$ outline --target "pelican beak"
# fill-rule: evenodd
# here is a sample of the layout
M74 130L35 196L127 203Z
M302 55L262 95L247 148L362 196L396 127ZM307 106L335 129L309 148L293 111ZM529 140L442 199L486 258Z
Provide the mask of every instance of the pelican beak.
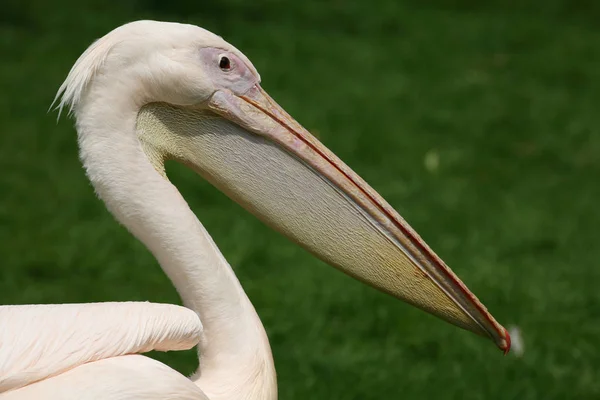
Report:
M268 225L294 241L325 262L377 289L383 291L455 325L491 339L506 353L510 347L510 338L505 328L500 325L475 296L389 204L379 194L288 114L257 84L241 96L227 90L217 90L202 110L158 104L147 105L138 115L138 129L141 139L151 142L153 137L176 136L167 147L172 156L195 169L201 175Z

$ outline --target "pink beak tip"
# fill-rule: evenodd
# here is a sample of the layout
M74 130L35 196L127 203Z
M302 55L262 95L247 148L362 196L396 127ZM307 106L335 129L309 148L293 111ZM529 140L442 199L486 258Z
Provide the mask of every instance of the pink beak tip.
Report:
M509 332L505 329L507 328L503 328L504 332L504 339L501 343L499 347L504 353L505 356L509 353L511 346L511 338Z

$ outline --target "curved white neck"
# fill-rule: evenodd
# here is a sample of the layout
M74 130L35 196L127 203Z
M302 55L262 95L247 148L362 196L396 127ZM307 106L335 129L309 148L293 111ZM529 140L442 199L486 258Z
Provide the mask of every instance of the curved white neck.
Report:
M211 399L276 399L276 389L274 367L266 333L254 309L231 268L209 235L175 187L154 169L143 150L135 132L136 119L140 104L131 93L110 94L117 91L99 90L90 94L77 111L77 126L82 161L97 193L117 219L151 251L175 286L185 305L198 313L204 326L204 336L199 346L200 370L196 382Z

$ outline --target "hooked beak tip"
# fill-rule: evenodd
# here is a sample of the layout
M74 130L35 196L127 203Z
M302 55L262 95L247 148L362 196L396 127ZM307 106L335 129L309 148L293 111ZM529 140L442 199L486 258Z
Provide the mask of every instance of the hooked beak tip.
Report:
M505 342L501 343L500 348L504 353L505 357L509 352L511 347L511 338L509 333L506 328L503 328L504 332L504 341Z

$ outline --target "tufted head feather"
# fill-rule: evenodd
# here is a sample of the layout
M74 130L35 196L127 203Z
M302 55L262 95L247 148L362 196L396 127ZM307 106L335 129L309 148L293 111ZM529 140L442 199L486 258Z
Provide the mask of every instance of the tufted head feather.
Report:
M78 59L71 69L66 79L60 87L52 103L51 108L58 102L55 109L59 109L58 118L60 118L62 112L65 107L69 107L69 116L73 112L76 105L80 100L83 92L99 68L103 63L113 46L117 43L116 38L109 34L104 37L95 41Z

